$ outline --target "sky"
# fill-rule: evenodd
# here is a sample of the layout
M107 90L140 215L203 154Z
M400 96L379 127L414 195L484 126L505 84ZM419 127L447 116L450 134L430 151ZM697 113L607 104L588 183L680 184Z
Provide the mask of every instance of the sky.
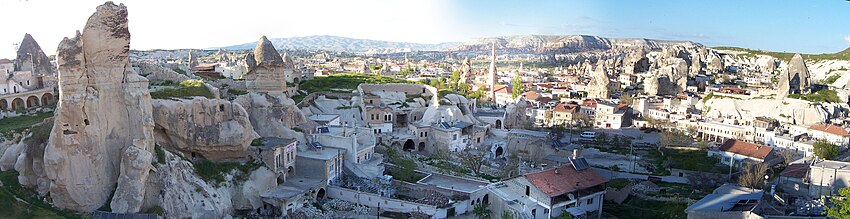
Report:
M504 1L478 0L291 0L281 1L237 0L115 0L128 6L132 49L139 50L162 49L205 48L232 45L255 41L263 35L273 38L318 35L331 35L355 38L422 43L462 42L481 37L533 34L554 35L582 34L609 37L690 40L710 46L735 46L776 51L811 53L832 53L850 47L850 1L840 0L796 1L774 0L747 0L677 1L661 0L627 1L605 0L508 0ZM84 26L87 19L104 0L0 0L0 58L14 58L15 50L14 44L19 43L25 33L31 33L48 55L55 53L55 48L63 37L69 37Z

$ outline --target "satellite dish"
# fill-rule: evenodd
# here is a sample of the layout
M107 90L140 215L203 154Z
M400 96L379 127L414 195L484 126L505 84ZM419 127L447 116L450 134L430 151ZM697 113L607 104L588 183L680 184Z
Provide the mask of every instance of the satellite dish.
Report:
M572 193L568 193L567 195L570 200L575 200L576 199L574 195Z

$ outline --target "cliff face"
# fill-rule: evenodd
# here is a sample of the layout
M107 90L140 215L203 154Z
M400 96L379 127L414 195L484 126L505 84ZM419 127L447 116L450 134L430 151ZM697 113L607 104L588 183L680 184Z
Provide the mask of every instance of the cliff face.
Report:
M150 152L154 145L151 100L148 89L148 80L131 71L128 58L130 34L128 29L127 10L125 6L108 2L96 8L96 12L89 18L82 34L78 32L75 38L66 38L60 43L57 53L57 60L59 67L59 85L60 93L53 129L44 152L44 170L49 180L49 190L55 206L76 211L91 211L105 204L117 184L116 198L127 197L143 197L144 188L129 182L144 182L150 167ZM119 212L136 210L141 203L130 201L121 209L114 209ZM132 178L119 180L119 176Z
M558 36L532 35L523 35L519 36L512 36L476 39L454 48L452 51L472 51L481 52L488 51L491 43L495 41L500 53L528 53L535 54L566 53L599 50L606 50L615 49L620 50L649 49L653 50L660 49L664 47L678 45L686 47L698 47L703 45L688 41L678 41L624 38L607 38L595 36L580 35Z

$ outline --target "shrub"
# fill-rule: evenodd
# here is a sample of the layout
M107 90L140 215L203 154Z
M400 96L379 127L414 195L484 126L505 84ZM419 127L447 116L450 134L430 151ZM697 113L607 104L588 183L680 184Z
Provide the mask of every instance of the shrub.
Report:
M242 163L236 162L215 162L207 160L201 160L194 163L195 171L204 181L215 185L219 185L225 181L225 176L234 170L238 170L232 179L236 182L241 182L247 179L251 171L259 168L262 164L251 162Z
M157 161L157 162L161 164L166 162L165 161L166 157L164 149L158 144L155 144L155 150Z
M196 80L187 80L179 83L176 88L168 89L164 89L156 91L150 93L152 98L157 99L182 98L190 97L195 96L202 96L208 98L214 98L213 93L206 87L202 81Z

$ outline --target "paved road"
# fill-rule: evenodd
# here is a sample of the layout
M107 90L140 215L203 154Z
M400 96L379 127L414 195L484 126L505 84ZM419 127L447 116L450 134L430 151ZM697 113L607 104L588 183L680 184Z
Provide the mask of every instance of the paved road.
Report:
M639 174L623 172L613 171L605 169L598 168L594 168L597 172L608 180L613 179L621 178L622 179L632 179L647 180L650 175ZM669 176L655 176L661 178L662 182L679 183L688 184L689 180L683 177Z

